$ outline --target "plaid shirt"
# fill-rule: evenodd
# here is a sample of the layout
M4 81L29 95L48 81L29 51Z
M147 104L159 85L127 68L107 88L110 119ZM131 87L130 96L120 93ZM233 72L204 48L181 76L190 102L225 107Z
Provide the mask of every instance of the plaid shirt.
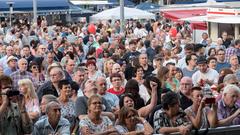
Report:
M20 70L17 71L12 73L10 76L13 81L13 89L15 90L19 90L18 81L22 79L29 79L34 83L37 81L34 81L32 74L29 72L28 71L20 72ZM35 84L34 86L36 86Z
M228 62L228 64L230 60L230 56L234 55L238 55L239 53L238 49L235 48L231 46L232 47L227 48L225 54L225 62Z

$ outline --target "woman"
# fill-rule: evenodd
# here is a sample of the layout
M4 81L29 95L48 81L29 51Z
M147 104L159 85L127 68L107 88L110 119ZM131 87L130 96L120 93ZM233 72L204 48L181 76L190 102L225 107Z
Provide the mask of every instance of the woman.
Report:
M99 133L97 134L108 135L115 134L117 133L115 129L113 128L113 124L110 119L106 116L103 116L101 115L102 111L102 99L101 97L97 95L92 95L88 100L88 104L87 102L88 108L88 112L87 116L82 119L81 120L79 126L80 126L80 130L82 135L89 135Z
M210 57L208 57L207 60L208 67L215 70L217 65L217 58L216 58L212 56Z
M45 77L43 73L42 72L42 68L41 67L37 62L33 61L31 61L29 67L31 68L29 68L32 74L34 81L36 81L37 86L36 90L37 89L45 82Z
M107 60L109 61L105 61L104 66L104 73L106 76L110 76L112 69L112 67L115 62L111 59Z
M36 121L40 114L40 112L39 101L32 82L30 79L21 79L23 80L19 80L18 83L20 92L22 93L25 99L25 106L27 110L26 110L28 113L31 120Z
M96 80L99 76L103 76L105 75L100 72L102 71L98 71L97 68L95 61L91 60L88 60L86 64L87 69L88 73L88 78L94 80Z
M118 133L126 135L139 135L137 134L151 135L153 132L153 130L151 126L145 119L138 116L138 112L134 109L129 107L122 107L119 113L118 121L118 125L115 126L115 127L118 132Z
M156 83L152 81L150 83L151 91L152 89L151 99L150 103L147 105L142 107L137 110L138 111L138 115L141 117L145 118L150 114L153 109L157 104L157 87L158 87L157 83ZM119 105L121 109L123 106L135 108L137 103L135 100L135 96L134 98L133 94L129 93L126 93L120 96Z
M176 68L176 71L175 78L180 82L183 76L183 73L181 69L180 68Z
M70 123L70 129L71 133L75 133L75 129L77 129L77 118L75 112L75 105L73 101L72 101L70 97L72 93L71 86L70 82L67 80L61 80L60 82L59 80L58 87L60 91L60 97L59 95L58 100L61 105L61 116L62 116L67 119Z
M134 67L134 71L135 77L134 79L139 83L139 85L143 84L144 80L143 78L144 74L144 70L142 66L138 65Z
M166 88L166 87L165 83L168 77L169 71L170 70L166 67L161 67L159 71L158 69L157 75L157 78L160 80L161 84L161 88Z
M169 134L177 132L180 132L180 134L185 135L189 134L192 126L190 121L186 115L181 109L180 107L179 98L177 94L173 92L167 92L162 98L162 108L154 113L154 130L156 134Z
M208 51L208 57L215 57L217 52L216 53L216 49L214 48L210 48Z

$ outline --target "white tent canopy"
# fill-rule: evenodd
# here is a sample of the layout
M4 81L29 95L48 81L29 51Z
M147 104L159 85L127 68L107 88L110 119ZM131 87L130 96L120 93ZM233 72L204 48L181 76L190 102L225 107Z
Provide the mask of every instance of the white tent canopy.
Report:
M127 19L155 19L155 15L146 11L141 10L133 8L124 7L124 18ZM105 10L99 13L92 16L90 17L91 21L103 20L116 19L114 20L119 19L120 19L120 7L115 7L117 8L113 8L111 9Z

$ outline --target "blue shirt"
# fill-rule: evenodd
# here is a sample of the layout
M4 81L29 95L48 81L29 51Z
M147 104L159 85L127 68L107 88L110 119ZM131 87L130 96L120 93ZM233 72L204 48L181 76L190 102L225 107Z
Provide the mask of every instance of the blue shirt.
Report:
M62 117L60 119L57 126L56 125L56 129L53 129L48 120L48 117L46 117L40 120L35 123L34 128L32 135L46 135L53 134L66 135L70 135L70 124L68 120Z
M226 68L230 68L232 66L230 64L226 62L222 63L217 62L217 64L215 70L218 72L220 72L221 69Z

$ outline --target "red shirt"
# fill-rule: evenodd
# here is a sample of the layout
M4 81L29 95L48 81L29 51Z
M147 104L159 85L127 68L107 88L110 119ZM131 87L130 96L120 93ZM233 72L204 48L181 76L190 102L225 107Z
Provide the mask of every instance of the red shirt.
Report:
M106 91L113 94L114 94L118 96L124 93L125 91L126 90L122 87L120 87L120 91L115 91L114 88L111 88Z

